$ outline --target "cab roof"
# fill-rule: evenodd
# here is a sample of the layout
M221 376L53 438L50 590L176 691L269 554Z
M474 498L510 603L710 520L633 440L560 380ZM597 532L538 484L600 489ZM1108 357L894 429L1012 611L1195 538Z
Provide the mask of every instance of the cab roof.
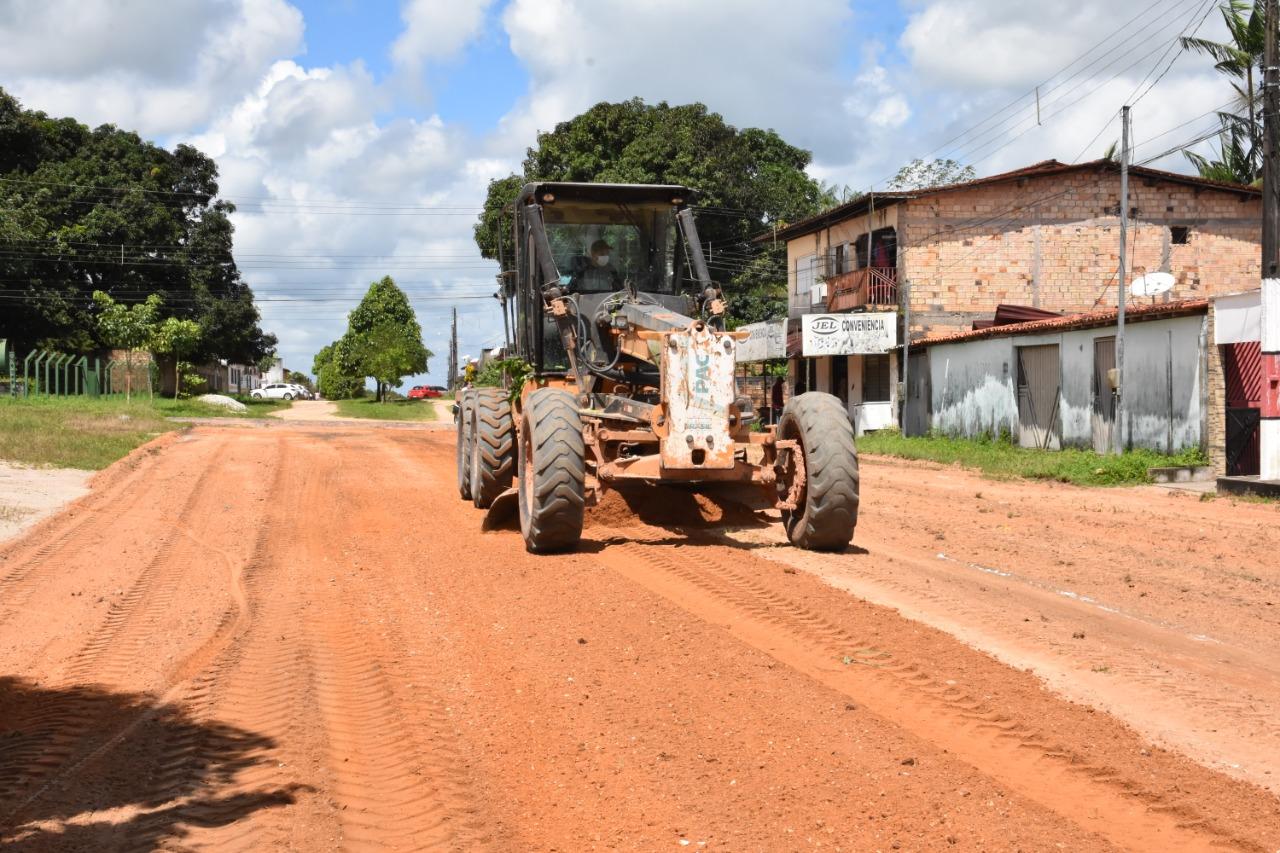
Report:
M576 201L598 203L621 202L635 204L657 203L670 204L686 204L691 202L696 193L693 189L679 185L664 185L541 181L526 183L515 201L522 203L541 202L544 195L551 194L556 201Z

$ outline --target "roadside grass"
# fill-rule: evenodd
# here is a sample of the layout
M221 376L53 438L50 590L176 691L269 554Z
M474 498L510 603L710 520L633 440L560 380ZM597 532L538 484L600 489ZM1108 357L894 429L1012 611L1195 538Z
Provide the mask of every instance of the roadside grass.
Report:
M41 467L65 467L92 470L102 469L157 435L183 426L169 417L253 417L284 405L261 405L261 401L241 400L251 409L248 413L238 414L194 400L149 399L144 396L128 402L118 398L56 397L0 398L0 460Z
M1025 478L1051 480L1088 486L1139 485L1149 483L1147 468L1207 464L1205 457L1197 448L1170 456L1146 450L1133 450L1118 456L1099 454L1090 450L1072 449L1045 451L1019 447L1007 440L986 438L960 439L937 435L906 437L895 431L880 431L862 436L857 441L859 452L933 461L975 468L993 479Z
M435 408L430 401L401 399L380 403L370 398L344 399L335 401L338 415L342 417L382 420L412 421L421 420L434 420L436 416Z

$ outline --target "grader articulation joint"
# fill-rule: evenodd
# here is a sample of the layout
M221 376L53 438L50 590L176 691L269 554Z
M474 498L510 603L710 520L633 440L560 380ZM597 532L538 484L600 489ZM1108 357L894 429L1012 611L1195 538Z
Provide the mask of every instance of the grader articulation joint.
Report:
M842 404L832 395L806 392L789 401L777 426L754 432L751 402L737 394L735 374L738 334L725 330L723 293L710 279L685 186L546 183L527 184L513 203L514 268L503 272L504 304L514 308L515 355L532 365L532 375L517 389L480 388L461 391L458 406L458 481L460 496L496 513L515 502L527 549L540 553L573 549L581 538L585 508L612 486L623 483L739 484L763 489L782 514L789 539L796 546L817 550L842 550L852 539L858 511L858 467L852 427Z

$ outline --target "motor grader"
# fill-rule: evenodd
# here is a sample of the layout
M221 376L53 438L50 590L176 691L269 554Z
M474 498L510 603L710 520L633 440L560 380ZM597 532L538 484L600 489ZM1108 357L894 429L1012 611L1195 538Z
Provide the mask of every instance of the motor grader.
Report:
M843 550L852 539L858 511L858 467L852 427L844 406L832 394L806 393L789 400L777 425L753 431L752 403L737 393L735 370L739 334L725 329L725 300L710 276L690 205L695 192L683 186L537 182L525 185L511 206L515 251L514 264L499 276L514 329L514 354L530 366L531 373L512 388L467 388L457 403L457 462L459 494L492 514L518 506L520 528L528 551L541 553L571 550L580 542L585 511L608 489L622 484L736 484L760 489L781 512L788 537L795 546L815 550Z

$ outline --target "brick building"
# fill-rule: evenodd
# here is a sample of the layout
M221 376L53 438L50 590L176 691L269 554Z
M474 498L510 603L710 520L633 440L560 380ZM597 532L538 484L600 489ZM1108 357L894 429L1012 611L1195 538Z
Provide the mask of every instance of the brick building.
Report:
M845 400L856 422L872 403L884 409L860 424L860 429L883 425L897 408L898 353L850 353L846 361L839 357L803 358L800 321L804 315L853 312L896 313L900 332L915 340L991 324L998 305L1019 305L1060 313L1084 313L1116 305L1120 183L1119 166L1108 159L1073 165L1050 160L1029 167L968 182L926 189L869 194L759 239L785 241L787 247L791 373L794 388L830 391ZM1141 167L1131 168L1129 260L1133 275L1154 271L1172 272L1176 284L1161 300L1199 299L1255 287L1260 275L1261 198L1259 189Z

